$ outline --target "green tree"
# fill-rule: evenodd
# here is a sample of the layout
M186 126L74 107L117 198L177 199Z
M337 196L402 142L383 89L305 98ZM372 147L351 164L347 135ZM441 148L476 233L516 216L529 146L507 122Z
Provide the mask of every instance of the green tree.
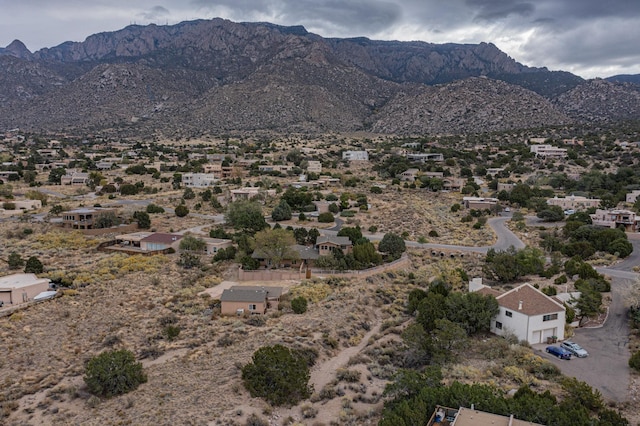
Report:
M110 211L103 211L98 213L94 219L94 228L101 229L110 228L118 225L120 221L114 212Z
M192 188L188 187L184 190L182 198L186 200L193 199L197 196L196 195Z
M245 386L252 396L264 398L273 405L294 405L311 395L311 390L308 384L310 376L308 362L299 352L278 344L271 346L266 346L259 349L253 354L252 362L242 367L242 378Z
M252 234L253 234L264 229L268 226L264 218L262 211L262 207L257 202L242 200L228 204L225 214L225 219L227 223L235 229Z
M324 213L320 213L318 217L318 222L323 223L329 223L334 222L335 219L332 213L330 212L322 212Z
M537 212L537 217L541 219L545 222L556 222L564 220L564 213L561 207L557 206L548 206L548 207L538 213Z
M135 195L139 192L139 188L135 185L133 184L125 183L121 185L120 186L119 190L121 195Z
M151 222L149 214L145 211L135 211L133 215L133 219L137 221L138 227L140 229L149 229L151 226Z
M601 312L602 296L600 292L585 286L581 288L581 293L575 305L580 326L584 320Z
M353 246L353 256L356 261L362 267L368 267L378 265L382 263L382 259L381 255L377 252L375 247L372 242L367 241Z
M175 215L178 217L184 217L188 215L189 213L189 209L183 204L179 204L175 209Z
M50 171L49 174L48 178L48 182L55 184L61 184L61 177L65 175L66 175L66 169L62 168L55 168Z
M123 349L104 352L90 359L86 366L84 380L88 387L90 392L99 396L111 397L117 395L123 394L135 389L141 384L147 382L147 377L143 370L142 364L136 361L132 352Z
M291 307L294 312L294 313L299 314L305 313L307 310L308 302L306 298L302 296L298 296L298 297L292 299L291 302Z
M474 292L465 294L457 292L452 292L447 297L445 302L446 314L447 319L462 326L466 331L470 335L480 332L488 332L490 329L491 319L498 314L499 310L498 304L494 296L482 295Z
M446 319L437 319L435 322L435 327L432 332L431 343L432 358L434 362L441 364L448 362L453 362L456 358L456 354L461 353L463 349L468 343L467 332L463 326Z
M298 253L291 248L296 242L292 232L281 228L279 229L266 229L255 234L255 252L259 253L261 257L268 259L273 267L278 268L283 259L294 259L298 257Z
M25 266L24 273L30 273L39 274L43 272L44 268L44 267L41 261L35 256L32 256L27 259Z
M198 255L191 252L185 252L187 251L181 253L177 262L178 265L186 269L199 268L202 266L200 258Z
M152 203L152 204L147 205L146 210L146 212L150 214L163 213L165 212L165 209L162 207Z
M386 253L393 259L398 259L406 250L406 246L404 241L401 237L396 234L391 232L385 234L379 244L378 249L381 252Z
M292 213L291 208L287 202L283 199L272 211L272 219L275 221L279 221L290 220L292 217Z
M182 251L199 252L203 252L206 247L206 242L200 238L196 237L192 235L185 235L180 241L179 245L179 249Z
M337 236L348 236L352 244L356 244L362 240L363 235L359 226L354 227L343 227L338 231Z
M21 255L16 252L11 252L8 257L7 261L9 268L9 269L13 270L20 269L24 266L25 262L22 258Z

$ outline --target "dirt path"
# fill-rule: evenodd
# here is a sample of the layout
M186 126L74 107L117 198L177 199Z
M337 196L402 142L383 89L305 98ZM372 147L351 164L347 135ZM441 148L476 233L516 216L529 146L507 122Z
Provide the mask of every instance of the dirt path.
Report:
M334 380L336 371L347 363L351 357L361 352L367 345L372 336L379 332L380 328L382 322L380 318L376 318L376 324L368 333L364 335L361 341L358 345L344 349L335 356L319 365L310 372L310 385L312 385L315 392L321 391L323 387L333 380Z

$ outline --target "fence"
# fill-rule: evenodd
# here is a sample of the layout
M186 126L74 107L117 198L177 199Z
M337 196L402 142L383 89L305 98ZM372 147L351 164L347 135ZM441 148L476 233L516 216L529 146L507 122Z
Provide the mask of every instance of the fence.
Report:
M320 277L333 276L349 278L354 277L366 277L391 270L400 269L409 266L410 262L406 252L401 258L389 263L371 268L362 270L348 270L344 271L311 269L309 275L305 271L283 270L246 270L238 269L237 281L270 281L293 280L300 280L314 276Z

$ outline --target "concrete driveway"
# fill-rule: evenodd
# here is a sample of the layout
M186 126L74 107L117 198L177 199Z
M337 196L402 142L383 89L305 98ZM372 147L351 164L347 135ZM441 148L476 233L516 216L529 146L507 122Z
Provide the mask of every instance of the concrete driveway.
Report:
M570 339L585 348L589 353L588 358L578 358L574 357L570 360L561 360L545 352L546 344L533 345L536 352L544 358L548 359L560 368L563 374L585 382L602 393L603 397L618 402L629 401L630 369L627 364L630 356L629 345L629 328L625 308L622 301L621 290L632 281L627 278L622 278L614 276L615 271L611 271L612 285L612 302L609 308L609 314L603 326L596 328L584 328L576 329L575 336Z

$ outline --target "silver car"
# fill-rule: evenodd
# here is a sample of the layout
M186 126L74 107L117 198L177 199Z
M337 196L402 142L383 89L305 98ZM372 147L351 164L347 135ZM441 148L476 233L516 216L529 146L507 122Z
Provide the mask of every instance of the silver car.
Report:
M588 356L588 352L586 350L576 343L569 341L564 341L559 345L563 348L569 351L577 357L582 358L582 357L586 357Z

